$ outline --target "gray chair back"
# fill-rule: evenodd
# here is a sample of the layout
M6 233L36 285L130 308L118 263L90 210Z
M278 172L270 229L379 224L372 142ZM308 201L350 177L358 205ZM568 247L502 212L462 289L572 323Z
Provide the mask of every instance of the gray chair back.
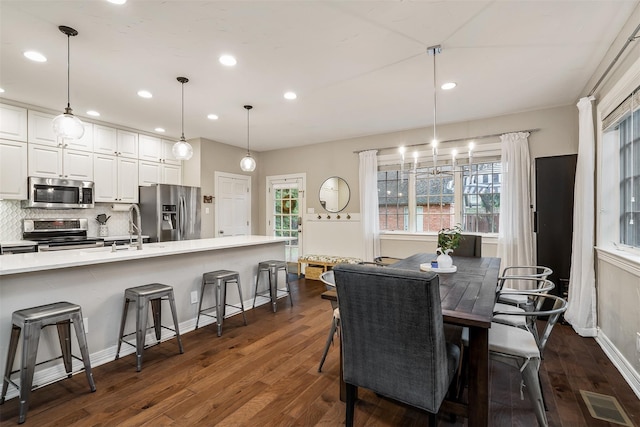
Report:
M481 257L482 241L482 236L476 235L462 234L461 237L458 248L454 249L452 255L454 256L477 257Z
M438 276L433 273L429 273L371 266L340 264L334 268L341 320L344 380L347 384L372 390L377 393L433 413L437 413L456 371L459 357L459 348L445 342Z

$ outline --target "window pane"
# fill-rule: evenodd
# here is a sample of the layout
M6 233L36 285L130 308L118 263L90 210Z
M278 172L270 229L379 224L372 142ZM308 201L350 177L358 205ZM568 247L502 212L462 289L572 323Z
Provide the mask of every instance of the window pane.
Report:
M463 220L463 228L465 231L485 233L497 233L499 230L499 216L500 200L501 178L501 163L495 162L481 163L472 165L470 169L466 167L463 176L462 190L463 192L463 210L462 214Z

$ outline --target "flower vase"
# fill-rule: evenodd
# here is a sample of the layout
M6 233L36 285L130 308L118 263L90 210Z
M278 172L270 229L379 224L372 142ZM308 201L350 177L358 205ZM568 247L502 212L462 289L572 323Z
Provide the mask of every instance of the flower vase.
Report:
M101 224L100 226L99 224L98 235L100 237L108 237L109 232L108 227L106 224Z
M443 251L441 248L437 248L436 252L439 254L437 258L438 268L443 269L448 269L452 267L453 266L453 262L452 258L449 254L453 252L453 250L451 249L447 249Z

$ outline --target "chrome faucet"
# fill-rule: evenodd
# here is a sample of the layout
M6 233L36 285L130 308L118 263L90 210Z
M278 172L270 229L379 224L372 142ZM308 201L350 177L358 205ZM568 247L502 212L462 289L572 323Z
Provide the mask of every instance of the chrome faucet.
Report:
M128 215L129 228L130 246L136 246L138 250L142 250L142 244L143 242L141 230L141 216L139 208L137 204L131 204L129 208ZM134 231L137 232L137 242L134 244L132 239ZM136 212L136 220L134 223L133 214L134 209Z

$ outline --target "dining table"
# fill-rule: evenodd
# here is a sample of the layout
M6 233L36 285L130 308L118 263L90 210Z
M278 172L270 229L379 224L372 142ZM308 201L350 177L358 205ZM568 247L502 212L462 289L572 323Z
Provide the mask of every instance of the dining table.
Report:
M488 426L489 418L489 346L488 337L492 319L500 267L500 258L492 257L472 257L452 256L456 272L445 272L434 271L438 273L443 319L444 323L466 327L469 331L468 358L467 403L448 401L443 402L443 412L450 412L467 417L469 426ZM436 260L436 255L431 253L418 253L383 268L431 271L431 261ZM330 290L322 293L322 299L337 300L336 292ZM340 380L341 400L344 400L344 387L341 364Z

